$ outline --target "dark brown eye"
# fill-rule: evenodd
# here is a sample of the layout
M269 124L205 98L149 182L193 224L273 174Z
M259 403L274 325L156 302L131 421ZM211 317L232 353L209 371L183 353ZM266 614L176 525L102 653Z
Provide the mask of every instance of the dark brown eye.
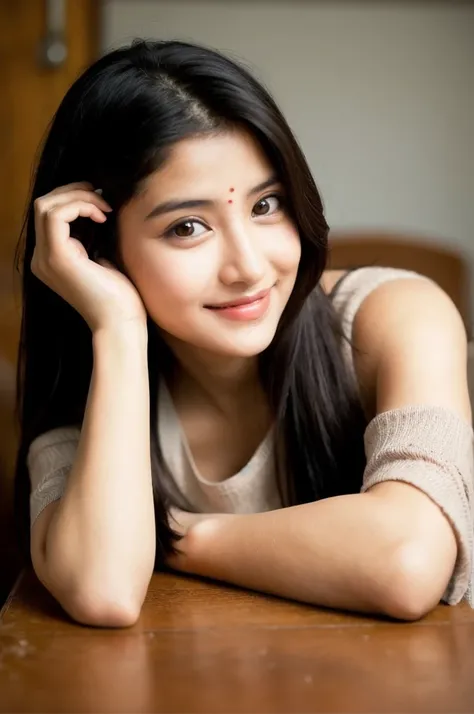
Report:
M169 229L164 235L165 238L179 238L183 239L190 238L196 238L201 236L206 233L209 229L199 221L194 219L189 219L176 224Z
M194 222L190 221L187 221L178 225L174 229L175 234L179 237L189 237L193 235L194 227Z
M271 195L261 199L254 205L252 213L256 216L263 216L272 214L280 208L282 202L279 196L275 195Z
M264 215L268 212L269 208L269 204L267 200L265 199L261 199L254 207L254 213L257 215Z

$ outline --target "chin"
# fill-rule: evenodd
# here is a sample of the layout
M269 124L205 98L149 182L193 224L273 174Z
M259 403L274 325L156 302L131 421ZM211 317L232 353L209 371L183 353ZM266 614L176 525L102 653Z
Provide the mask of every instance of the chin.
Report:
M247 332L230 336L222 336L221 340L217 334L211 344L208 343L205 347L207 351L224 356L232 357L249 358L257 356L267 349L275 336L276 326L270 328L261 326L255 326L253 329L247 328Z

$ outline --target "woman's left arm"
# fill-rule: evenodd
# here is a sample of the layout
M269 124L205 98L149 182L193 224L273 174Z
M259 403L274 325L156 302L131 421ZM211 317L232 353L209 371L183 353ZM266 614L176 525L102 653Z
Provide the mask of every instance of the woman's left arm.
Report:
M406 482L387 480L359 494L334 497L316 502L263 513L244 515L209 516L192 525L178 545L183 554L171 558L169 564L180 570L233 583L237 585L318 605L387 615L406 620L418 619L434 607L442 597L453 571L457 555L457 542L451 523L438 505L421 490ZM365 363L355 366L366 374L371 370L376 386L377 414L414 404L448 408L466 422L472 422L467 383L467 340L462 320L452 302L442 290L427 280L401 279L383 284L367 297L356 316L353 336Z

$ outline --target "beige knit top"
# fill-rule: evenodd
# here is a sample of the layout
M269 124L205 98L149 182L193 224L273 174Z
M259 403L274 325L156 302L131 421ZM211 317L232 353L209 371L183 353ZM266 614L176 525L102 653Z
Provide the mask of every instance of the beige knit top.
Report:
M473 568L474 510L474 435L472 426L453 411L443 407L413 405L371 416L364 437L367 465L364 473L362 491L384 480L397 480L412 484L427 494L444 512L453 527L458 542L458 557L452 577L442 600L454 605L464 599L474 608ZM180 490L198 512L210 513L214 512L254 513L282 508L273 467L273 435L270 431L242 470L222 482L209 482L198 472L166 384L161 382L158 402L159 418L159 439L164 458ZM80 427L64 427L42 434L31 443L27 460L31 483L30 509L32 525L45 506L61 497L67 485L67 477L74 459L80 435ZM392 268L366 267L347 274L333 297L333 301L347 336L351 336L354 318L364 299L380 284L399 278L421 278L417 273ZM349 369L354 371L352 351L348 342L343 347Z

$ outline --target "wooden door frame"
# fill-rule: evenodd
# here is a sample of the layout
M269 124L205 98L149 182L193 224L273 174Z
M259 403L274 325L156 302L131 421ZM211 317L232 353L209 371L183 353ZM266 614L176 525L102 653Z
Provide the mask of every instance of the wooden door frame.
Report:
M0 104L0 245L0 596L0 604L12 583L20 562L19 555L16 549L13 522L13 479L18 438L18 428L14 414L16 379L16 366L21 315L20 278L14 271L14 251L22 226L34 165L48 125L65 93L82 70L100 55L101 17L102 3L98 0L66 0L66 21L65 36L68 54L64 65L56 69L40 67L38 61L38 48L45 31L45 0L0 0L0 94L3 98Z

